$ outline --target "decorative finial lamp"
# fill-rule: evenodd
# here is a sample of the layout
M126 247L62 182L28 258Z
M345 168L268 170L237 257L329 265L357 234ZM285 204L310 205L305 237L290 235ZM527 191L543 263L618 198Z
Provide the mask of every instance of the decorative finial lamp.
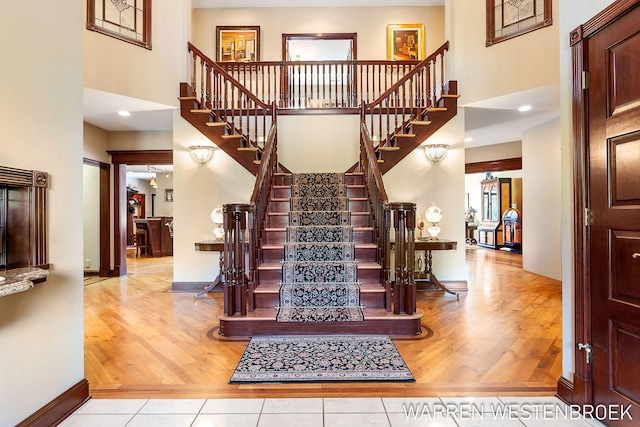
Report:
M224 233L224 229L222 228L223 220L223 211L222 207L217 207L211 211L211 220L215 223L217 227L213 231L217 241L222 240Z
M425 217L428 222L432 224L427 230L430 235L430 240L437 240L439 234L441 230L437 225L442 219L443 215L441 209L435 205L435 202L432 206L427 209L425 213Z

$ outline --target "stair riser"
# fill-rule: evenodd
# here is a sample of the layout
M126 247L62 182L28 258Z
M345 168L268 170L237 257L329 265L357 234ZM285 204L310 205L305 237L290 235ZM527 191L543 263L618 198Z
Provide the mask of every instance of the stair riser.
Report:
M285 227L289 225L289 215L267 215L267 227L273 227L278 228ZM364 215L359 214L355 215L351 215L351 225L355 227L367 227L371 225L370 215Z
M345 184L350 185L364 185L364 179L362 174L355 174L353 175L349 174L345 176ZM276 175L274 182L274 185L292 185L292 175Z
M358 269L358 281L363 285L372 285L380 283L380 269ZM260 270L259 276L260 283L269 283L273 284L278 283L282 281L282 273L281 269L271 269L267 270Z
M284 250L283 246L278 248L264 248L262 251L262 262L267 263L277 263L281 262L284 258ZM360 262L376 262L376 248L363 248L355 247L355 259Z
M269 212L290 212L290 200L271 200L269 206ZM369 211L369 205L367 200L349 200L349 210L359 212L364 212Z
M286 230L268 230L264 232L263 241L264 244L272 244L283 245L286 241ZM374 243L373 236L373 231L369 229L362 230L356 229L353 232L353 241L358 244L359 243Z
M221 319L219 332L221 336L234 337L244 337L278 335L295 335L330 334L340 335L345 334L383 334L395 336L415 336L420 334L422 330L419 317L394 320L378 319L366 320L367 312L365 308L365 320L361 322L277 322L273 320L251 320Z
M360 303L366 307L373 308L384 308L385 306L384 302L385 298L384 292L367 292L363 290L360 295ZM259 293L255 292L255 308L275 308L279 303L279 295L277 292L269 293Z
M272 189L271 194L272 198L290 198L292 195L292 191L291 187L276 187ZM366 197L365 187L361 186L355 187L347 187L347 197L358 198Z

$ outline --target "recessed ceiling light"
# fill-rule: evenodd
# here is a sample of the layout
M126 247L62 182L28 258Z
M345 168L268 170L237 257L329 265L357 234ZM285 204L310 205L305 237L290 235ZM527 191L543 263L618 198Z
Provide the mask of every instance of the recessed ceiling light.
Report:
M118 114L123 117L128 117L132 114L131 113L127 111L121 110L122 111L118 111Z
M472 142L473 140L473 138L469 137L465 138L464 137L464 142Z
M532 109L531 105L524 105L520 107L519 106L518 111L523 112L524 112L528 111Z

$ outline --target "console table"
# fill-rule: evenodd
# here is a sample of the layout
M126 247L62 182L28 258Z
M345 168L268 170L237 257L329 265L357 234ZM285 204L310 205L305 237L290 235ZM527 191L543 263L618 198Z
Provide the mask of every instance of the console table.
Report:
M206 241L195 242L195 251L216 251L220 253L219 258L219 273L212 283L210 284L201 291L193 294L193 298L196 299L210 291L218 285L224 282L224 241L220 240L206 240Z
M415 250L425 250L425 279L415 279L416 282L422 282L429 283L437 287L446 292L456 296L459 300L459 293L453 291L449 289L437 279L433 272L432 261L432 250L457 250L457 242L448 240L439 239L435 240L417 240L415 243Z

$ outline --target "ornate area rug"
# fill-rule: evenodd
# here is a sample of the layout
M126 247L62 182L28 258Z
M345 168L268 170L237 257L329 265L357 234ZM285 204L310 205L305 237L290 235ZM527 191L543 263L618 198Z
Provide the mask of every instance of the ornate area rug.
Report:
M323 382L414 382L415 380L391 339L384 335L339 335L337 336L276 336L252 338L228 383L234 384L241 383Z
M351 223L344 174L326 173L314 173L310 174L293 174L293 181L291 202L285 247L285 258L283 262L277 321L287 322L362 321L364 317L360 303L360 287L357 281L357 268Z

